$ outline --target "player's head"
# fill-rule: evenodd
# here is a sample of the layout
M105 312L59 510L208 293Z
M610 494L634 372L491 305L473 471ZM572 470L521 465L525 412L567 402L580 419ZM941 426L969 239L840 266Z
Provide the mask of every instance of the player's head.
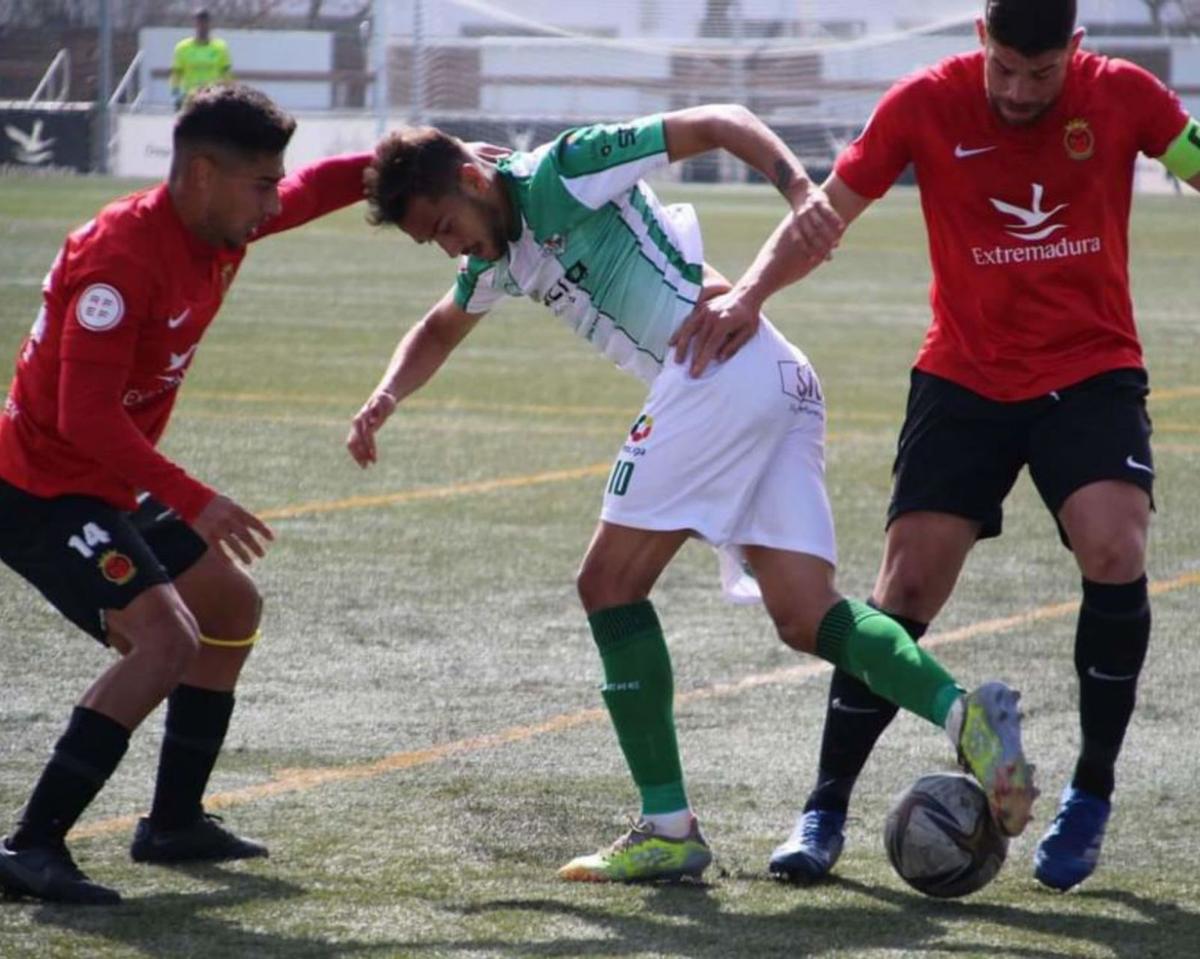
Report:
M1075 28L1076 0L987 0L985 16L977 21L978 36L985 49L985 80L990 105L1004 122L1019 126L1034 123L1051 107L1063 89L1070 63L1082 40L1083 30Z
M197 40L203 43L208 41L210 32L211 20L209 10L205 7L200 7L195 10L194 15L195 35Z
M212 244L235 248L243 245L260 225L279 211L278 184L283 175L283 155L295 128L295 120L277 107L265 94L243 84L223 84L204 87L191 94L175 121L170 179L173 197L186 209L185 222Z
M388 134L379 144L364 176L370 223L395 225L419 243L435 242L451 257L467 254L490 260L498 259L506 249L509 209L502 185L460 140L436 129L427 127L406 127Z

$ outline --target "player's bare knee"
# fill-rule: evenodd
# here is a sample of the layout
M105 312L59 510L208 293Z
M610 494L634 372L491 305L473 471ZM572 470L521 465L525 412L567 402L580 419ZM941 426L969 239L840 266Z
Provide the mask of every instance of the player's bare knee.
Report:
M1100 538L1076 547L1076 558L1085 579L1102 583L1122 583L1131 582L1141 576L1145 569L1145 538L1140 531L1130 530L1122 534Z
M607 564L588 558L576 576L576 589L585 611L590 614L599 610L629 604L646 598L647 592L620 575L620 571L608 568Z

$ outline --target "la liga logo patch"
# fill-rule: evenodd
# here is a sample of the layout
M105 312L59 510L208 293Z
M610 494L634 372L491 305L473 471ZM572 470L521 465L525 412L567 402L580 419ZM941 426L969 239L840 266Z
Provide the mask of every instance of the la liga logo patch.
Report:
M635 422L631 428L629 435L630 440L634 443L640 443L647 439L651 434L654 423L653 417L647 414L642 414Z
M1072 159L1080 161L1088 159L1094 154L1095 146L1095 137L1087 121L1081 118L1077 118L1068 122L1064 129L1064 146L1068 154Z
M100 556L98 563L102 575L109 581L117 585L123 585L129 582L137 573L137 569L132 560L126 555L116 550L108 550Z

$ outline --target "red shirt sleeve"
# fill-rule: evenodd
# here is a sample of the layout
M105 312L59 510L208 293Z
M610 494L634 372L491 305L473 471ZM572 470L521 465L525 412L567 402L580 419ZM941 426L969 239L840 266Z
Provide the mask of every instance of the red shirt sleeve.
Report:
M862 132L839 156L835 165L835 172L856 194L873 200L882 197L913 159L908 136L914 121L913 93L920 78L909 78L896 83L882 98Z
M363 199L364 193L362 174L372 156L371 152L338 156L321 160L285 177L279 188L281 211L278 216L267 222L254 238L259 238L293 228Z
M114 260L93 265L74 286L77 291L69 300L64 317L57 402L57 430L61 437L97 464L135 488L145 490L191 522L216 493L192 477L160 453L127 414L122 402L137 345L139 329L147 315L149 299L146 280L123 279L134 275L129 264Z
M1131 105L1131 121L1137 128L1137 148L1149 157L1156 158L1162 156L1187 125L1190 117L1177 95L1152 74L1140 66L1124 60L1115 59L1108 62L1117 83L1120 102Z

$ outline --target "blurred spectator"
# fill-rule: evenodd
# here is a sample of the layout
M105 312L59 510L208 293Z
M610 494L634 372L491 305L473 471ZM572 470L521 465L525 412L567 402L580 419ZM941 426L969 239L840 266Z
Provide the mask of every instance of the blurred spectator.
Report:
M177 110L192 91L207 84L232 80L232 66L226 42L210 35L210 15L208 10L202 7L195 12L195 35L179 41L175 46L170 75L171 94Z

